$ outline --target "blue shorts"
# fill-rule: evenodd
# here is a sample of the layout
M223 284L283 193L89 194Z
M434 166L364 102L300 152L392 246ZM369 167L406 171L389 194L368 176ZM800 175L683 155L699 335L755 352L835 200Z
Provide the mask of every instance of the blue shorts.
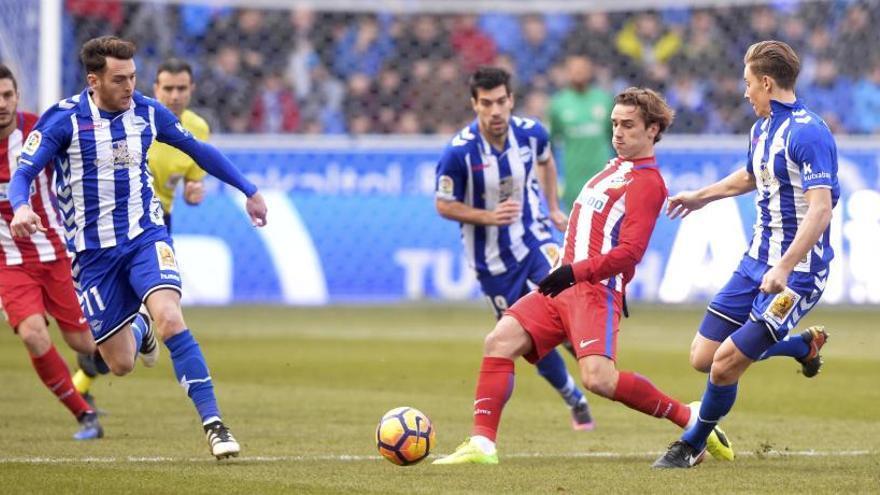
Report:
M496 318L500 319L504 312L518 300L536 287L537 283L547 275L559 256L559 247L553 242L547 242L536 248L531 249L529 253L516 269L499 275L493 275L485 273L478 273L478 280L482 290L496 314Z
M721 342L745 324L749 319L762 323L767 328L772 341L778 341L785 337L814 306L819 300L825 288L828 273L827 269L817 273L799 272L792 272L789 277L786 289L777 294L763 294L759 289L763 276L771 267L748 256L744 256L740 264L726 285L720 290L709 304L707 317L700 328L699 333L710 340Z
M134 319L141 305L152 292L165 288L181 292L181 280L171 240L164 226L155 226L128 242L109 248L88 250L75 254L72 267L74 279L82 310L88 321L96 343L100 344L118 332Z

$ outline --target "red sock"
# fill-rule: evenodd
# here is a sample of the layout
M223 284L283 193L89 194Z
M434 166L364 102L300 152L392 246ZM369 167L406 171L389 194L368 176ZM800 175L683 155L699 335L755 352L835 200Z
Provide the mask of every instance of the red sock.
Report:
M38 375L49 390L53 392L77 419L84 413L91 411L89 405L75 390L68 367L53 345L46 353L38 357L31 356L32 363Z
M495 441L503 407L512 393L514 382L514 361L505 358L484 357L482 363L475 395L474 410L474 422L472 434L484 436Z
M619 379L613 400L621 402L631 408L654 417L668 419L683 429L690 418L690 409L684 404L666 395L658 389L645 377L633 372L626 372L620 371Z

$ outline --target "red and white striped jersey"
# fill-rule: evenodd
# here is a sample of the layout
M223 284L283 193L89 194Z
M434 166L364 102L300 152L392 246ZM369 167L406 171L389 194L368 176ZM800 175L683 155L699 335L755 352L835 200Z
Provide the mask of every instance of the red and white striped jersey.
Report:
M621 293L634 275L635 267L643 256L668 192L654 157L631 160L625 160L618 157L611 160L604 169L586 183L575 202L569 220L564 243L562 264L573 264L576 280L602 284Z
M13 218L13 210L8 197L8 186L17 164L25 139L38 120L38 116L20 111L17 115L17 126L10 136L0 141L0 218L0 266L18 265L23 263L50 262L68 256L58 215L54 205L54 200L51 186L52 180L52 167L45 167L31 186L30 202L33 211L39 215L43 226L47 228L47 232L36 232L28 238L12 238L9 226Z

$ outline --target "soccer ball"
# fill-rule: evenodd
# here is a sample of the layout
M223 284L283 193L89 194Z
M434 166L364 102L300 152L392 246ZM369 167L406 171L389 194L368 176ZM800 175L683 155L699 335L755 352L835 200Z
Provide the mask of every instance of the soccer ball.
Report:
M392 463L403 466L416 464L428 456L435 443L435 431L428 417L418 410L410 407L397 407L384 414L380 420L376 430L377 447L381 455Z

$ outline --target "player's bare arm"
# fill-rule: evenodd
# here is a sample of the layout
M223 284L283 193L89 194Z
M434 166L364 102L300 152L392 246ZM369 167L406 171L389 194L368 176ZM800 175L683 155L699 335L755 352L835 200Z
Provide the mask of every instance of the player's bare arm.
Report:
M42 225L40 217L31 209L29 205L22 205L15 211L13 220L10 225L11 232L13 237L27 237L37 232L47 232L46 227Z
M741 195L756 189L755 177L743 168L732 173L720 181L696 191L685 191L669 198L666 213L670 219L682 218L716 200Z
M808 204L808 208L803 221L798 228L793 241L777 265L773 267L764 275L760 289L763 293L779 293L786 287L788 278L797 263L804 258L819 240L827 228L832 218L832 199L831 190L826 188L817 188L805 191L804 196Z
M461 202L438 199L435 199L435 206L438 212L443 218L469 224L477 225L500 226L512 224L522 214L522 207L520 203L514 200L509 199L498 204L494 210L489 210L471 207Z
M252 196L248 197L246 204L246 210L251 220L252 224L256 227L261 227L267 225L267 207L263 197L259 192L255 192Z
M557 186L557 168L552 154L547 160L538 162L538 167L536 171L538 179L547 202L550 219L558 230L563 232L566 230L568 219L566 214L562 212L559 206L559 200Z

